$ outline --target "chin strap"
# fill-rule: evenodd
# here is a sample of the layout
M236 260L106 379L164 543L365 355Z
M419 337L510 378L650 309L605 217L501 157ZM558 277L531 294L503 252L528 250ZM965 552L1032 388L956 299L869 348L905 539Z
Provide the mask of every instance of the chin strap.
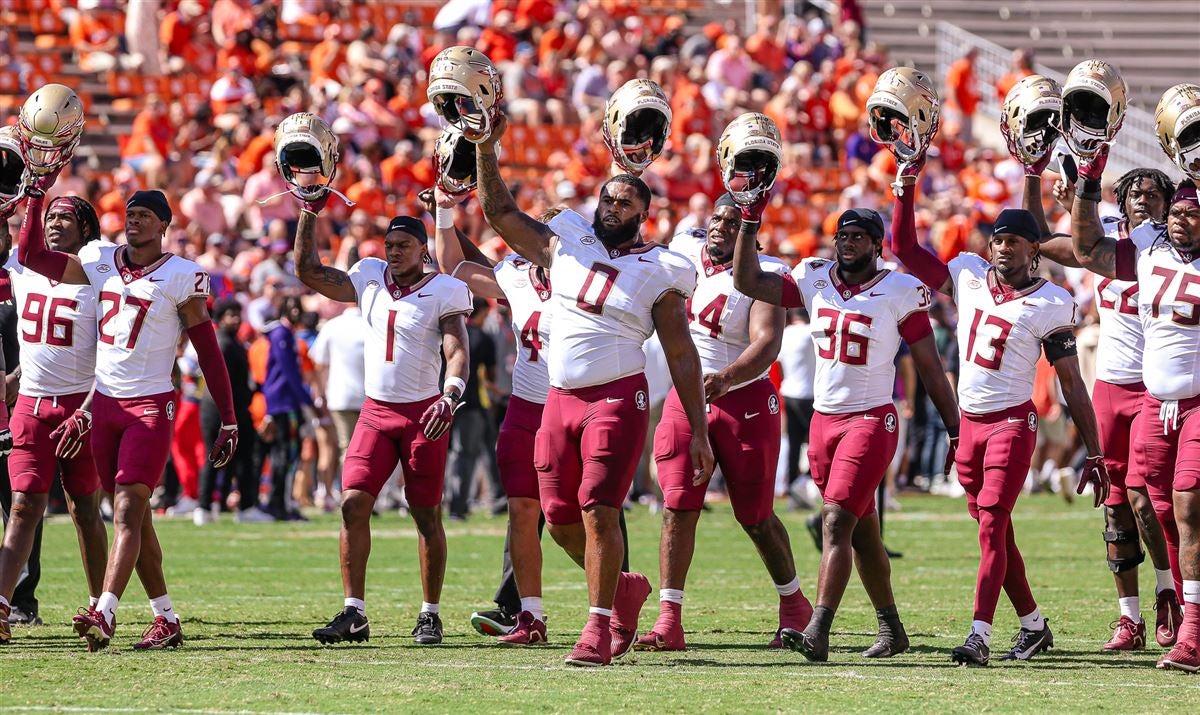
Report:
M257 201L258 204L265 205L272 200L285 195L290 194L306 202L314 201L313 199L302 195L296 187L280 192ZM339 191L331 186L327 185L322 187L325 191L332 193L337 196L344 202L347 207L353 207L357 204Z

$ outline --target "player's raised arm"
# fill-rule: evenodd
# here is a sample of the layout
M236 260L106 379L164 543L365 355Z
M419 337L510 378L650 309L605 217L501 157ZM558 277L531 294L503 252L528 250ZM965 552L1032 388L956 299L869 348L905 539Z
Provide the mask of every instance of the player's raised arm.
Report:
M1081 266L1104 277L1128 280L1136 280L1132 253L1127 260L1118 261L1118 240L1106 236L1098 207L1101 197L1101 179L1108 155L1108 145L1102 145L1095 157L1079 168L1082 185L1076 193L1071 213L1072 219L1072 241L1074 253Z
M81 262L77 256L63 252L50 250L46 247L43 224L45 191L53 184L58 172L47 175L35 177L32 184L27 190L26 212L20 231L18 245L18 259L21 264L52 280L68 284L84 285L89 282Z
M1032 213L1041 233L1042 238L1039 244L1039 251L1041 255L1061 265L1074 268L1082 267L1074 254L1070 236L1052 232L1047 219L1042 198L1042 186L1040 174L1027 173L1024 178L1023 197L1023 207Z
M238 427L228 369L218 342L214 326L208 311L205 297L196 295L179 307L179 315L189 338L196 350L200 367L208 390L216 405L221 418L221 429L208 457L215 468L224 467L232 458L237 449L238 437Z
M350 303L355 303L358 297L348 274L336 268L322 264L317 251L314 236L314 231L318 215L328 199L329 193L324 193L321 198L311 202L305 201L300 212L294 249L296 273L299 279L308 287L333 300Z
M709 442L705 408L705 392L700 359L690 335L684 297L679 292L667 291L652 308L653 321L666 357L673 383L692 430L692 437L689 449L693 467L693 484L699 484L708 480L712 475L715 459Z
M740 292L758 301L787 308L801 307L802 303L798 292L784 288L790 277L763 270L759 261L757 240L760 227L762 213L770 199L770 192L765 192L754 204L747 206L739 205L742 219L735 246L733 265L734 286Z
M1107 500L1109 489L1109 478L1100 442L1096 417L1086 384L1081 375L1073 331L1067 329L1048 335L1043 341L1046 356L1055 369L1069 413L1087 450L1087 459L1079 478L1077 493L1082 494L1086 485L1091 482L1093 488L1094 505L1097 509Z
M905 265L912 274L931 288L949 296L953 296L953 283L948 268L937 256L918 243L915 218L915 194L916 172L902 176L899 180L905 189L896 199L892 222L891 250L898 260Z
M521 211L511 193L500 176L496 147L507 126L507 118L500 113L490 136L477 146L478 197L486 220L509 245L516 252L536 265L548 268L552 260L553 234L547 226Z
M466 283L473 295L493 299L504 299L505 295L496 280L490 263L463 232L459 231L453 223L453 208L461 202L462 197L453 197L436 188L421 193L420 197L424 203L427 197L432 202L435 219L435 257L440 270Z

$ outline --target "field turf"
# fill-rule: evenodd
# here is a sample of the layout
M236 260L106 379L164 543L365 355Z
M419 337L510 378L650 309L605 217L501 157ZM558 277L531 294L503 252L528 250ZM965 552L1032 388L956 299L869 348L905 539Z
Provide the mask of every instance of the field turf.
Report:
M987 669L957 669L947 655L969 630L977 550L974 526L960 501L936 497L906 497L903 511L888 516L886 541L904 554L892 570L899 607L913 644L911 651L889 661L869 661L857 654L873 641L874 614L858 582L853 580L836 622L830 663L809 665L796 653L764 650L776 625L776 594L748 540L721 503L703 517L684 612L689 651L675 654L637 653L635 662L602 669L569 669L562 662L586 616L583 575L546 536L545 596L552 644L538 649L502 650L476 634L467 621L472 610L487 606L498 577L505 521L478 516L465 523L447 523L451 558L441 607L447 635L442 646L416 647L409 636L421 600L412 523L392 513L376 519L367 600L373 638L367 645L321 647L308 634L341 608L336 517L326 515L300 525L236 525L228 519L200 530L186 520L158 520L172 597L183 620L187 644L174 652L136 653L130 648L151 617L136 579L126 593L112 647L90 655L69 629L69 617L86 598L72 526L60 516L46 525L41 591L43 627L15 628L13 641L0 650L0 712L80 712L599 712L625 710L644 712L1195 712L1200 699L1200 679L1153 668L1163 651L1153 643L1152 597L1143 596L1143 614L1152 626L1148 650L1128 656L1100 653L1117 613L1112 579L1104 562L1100 515L1083 504L1068 507L1053 496L1035 496L1020 501L1015 519L1034 592L1055 633L1056 648L1031 663L995 663ZM629 515L633 567L646 572L657 590L658 519L640 508ZM814 594L818 557L803 527L804 512L785 513L805 591ZM1019 624L1003 598L992 642L997 660ZM658 610L653 595L643 614L642 630L651 626ZM1143 593L1153 591L1152 571L1142 576Z

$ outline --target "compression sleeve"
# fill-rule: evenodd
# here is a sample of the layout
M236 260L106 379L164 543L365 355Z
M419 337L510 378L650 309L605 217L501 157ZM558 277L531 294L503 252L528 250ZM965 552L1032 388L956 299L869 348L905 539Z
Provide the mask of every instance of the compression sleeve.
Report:
M919 244L917 238L915 219L915 191L905 191L902 196L896 199L892 223L891 249L893 253L908 269L913 275L934 290L940 290L951 277L948 268L937 256Z
M217 406L223 425L237 425L228 370L218 343L214 327L212 321L205 321L188 329L187 334L197 352L199 364L209 392Z

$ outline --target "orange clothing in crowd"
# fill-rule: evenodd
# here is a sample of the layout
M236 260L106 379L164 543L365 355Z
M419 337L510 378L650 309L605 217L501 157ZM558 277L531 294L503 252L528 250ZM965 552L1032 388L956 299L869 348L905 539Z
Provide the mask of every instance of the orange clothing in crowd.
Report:
M973 64L969 59L964 57L954 62L947 71L946 84L957 106L964 114L969 116L975 114L980 98L976 85Z
M167 157L170 143L174 130L166 114L155 117L148 111L144 111L135 116L130 135L122 153L122 158L126 158L155 152L162 157Z
M310 86L315 86L327 80L337 81L337 73L346 62L345 53L345 46L339 41L333 41L325 40L313 47L310 57Z
M487 27L482 31L476 44L477 48L495 63L510 61L515 57L517 38L505 30L494 27Z
M178 12L168 13L160 28L160 42L166 49L169 56L182 56L192 40L194 33L194 27Z
M786 61L786 54L783 48L778 44L770 33L757 32L746 40L745 49L752 59L772 73L779 74L784 70Z
M530 27L534 25L545 25L551 22L554 18L556 10L555 3L545 0L521 0L517 5L515 16L516 24L520 27Z
M947 263L962 253L968 250L968 242L972 229L972 223L967 217L960 215L954 215L947 220L943 229L938 247L938 254L943 263Z
M1003 102L1008 93L1017 82L1026 77L1034 74L1032 71L1021 69L1006 74L997 81L996 86L996 91L999 101Z
M248 177L261 170L264 158L273 148L273 133L261 133L250 140L238 156L237 167L237 175L243 178Z
M368 187L365 182L359 181L349 187L346 193L347 197L356 204L356 209L360 209L372 216L381 216L387 214L387 203L385 193L377 183L372 187Z

